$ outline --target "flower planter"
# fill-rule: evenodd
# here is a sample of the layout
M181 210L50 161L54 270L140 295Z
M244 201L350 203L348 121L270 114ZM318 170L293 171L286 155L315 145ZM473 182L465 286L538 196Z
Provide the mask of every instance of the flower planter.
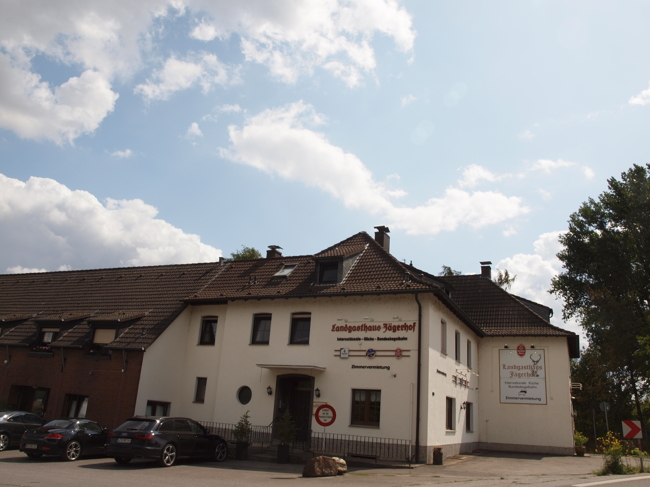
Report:
M280 444L279 446L278 444L277 457L277 463L282 464L286 464L290 463L290 445L286 444Z
M586 452L586 446L575 446L574 448L576 456L583 457L585 457L584 456Z
M247 460L248 458L248 448L249 444L246 442L237 442L236 444L235 455L235 459L238 460Z

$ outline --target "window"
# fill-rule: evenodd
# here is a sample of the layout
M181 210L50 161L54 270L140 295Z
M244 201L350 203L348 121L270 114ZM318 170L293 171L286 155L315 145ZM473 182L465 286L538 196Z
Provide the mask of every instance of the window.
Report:
M318 268L319 269L318 276L318 282L321 284L336 284L339 280L339 261L327 261L323 262L320 262Z
M116 333L116 329L98 329L100 328L94 330L93 344L99 344L104 345L110 343L115 340Z
M472 432L473 430L473 404L468 402L464 404L466 405L465 411L466 429L467 432Z
M461 336L459 331L455 331L455 360L459 362L461 361Z
M168 416L170 411L170 402L151 401L147 401L145 416Z
M309 344L310 326L311 317L310 313L296 313L292 315L291 321L290 344Z
M269 344L270 333L271 325L271 314L259 314L253 316L253 330L251 344Z
M351 425L380 426L381 390L366 390L354 389L352 396L352 410Z
M203 318L201 325L201 329L199 341L199 345L215 345L216 331L218 318L214 317L215 318Z
M455 399L450 397L446 397L446 430L451 431L455 430Z
M447 325L445 321L441 321L441 351L443 354L447 354Z
M66 394L66 401L67 407L65 412L69 418L85 418L88 405L88 396L75 395L71 394Z
M252 393L251 389L247 386L241 386L237 393L237 398L240 403L244 405L248 404L250 401L252 397Z
M41 328L40 339L41 343L48 345L54 341L58 338L59 328Z
M470 370L472 367L472 344L471 340L468 339L467 342L467 366Z
M298 264L284 264L281 270L274 274L273 277L286 277L296 268Z
M194 400L195 403L204 403L207 383L207 378L197 377L196 380L196 384Z

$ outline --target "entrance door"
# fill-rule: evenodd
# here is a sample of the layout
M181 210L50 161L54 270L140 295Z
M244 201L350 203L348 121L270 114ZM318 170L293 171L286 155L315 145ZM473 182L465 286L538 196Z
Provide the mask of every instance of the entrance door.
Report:
M297 441L306 441L310 440L314 377L303 375L283 375L277 377L273 437L277 439L277 432L275 425L282 416L288 410L297 427Z

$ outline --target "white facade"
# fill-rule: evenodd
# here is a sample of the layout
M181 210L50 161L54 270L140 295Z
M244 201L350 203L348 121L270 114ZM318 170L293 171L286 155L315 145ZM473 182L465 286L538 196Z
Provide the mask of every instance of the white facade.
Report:
M432 461L432 447L442 447L446 455L470 451L476 448L561 453L568 454L573 448L570 394L569 360L566 338L481 338L431 293L419 293L420 308L414 294L366 296L237 300L224 305L190 305L145 352L135 414L145 414L149 401L171 404L167 414L188 416L203 421L234 423L248 410L254 425L268 425L273 422L279 406L279 377L289 374L304 376L307 393L302 395L312 413L319 404L329 404L336 409L336 421L325 431L332 433L409 440L415 445L417 418L418 336L421 312L420 444L421 460ZM516 348L521 342L545 351L547 405L501 404L499 392L499 350L506 344ZM354 390L382 392L379 425L354 425L352 407ZM309 344L290 344L292 314L308 312L311 316ZM269 344L252 344L254 315L271 314ZM217 317L215 345L199 345L202 319ZM206 378L203 402L195 402L197 378ZM237 399L241 387L249 387L252 393L251 401L244 405ZM310 430L324 431L310 415ZM349 358L341 358L341 347L349 350ZM373 358L366 356L368 348L377 351ZM446 342L443 346L443 328L446 328ZM314 397L317 388L321 397Z

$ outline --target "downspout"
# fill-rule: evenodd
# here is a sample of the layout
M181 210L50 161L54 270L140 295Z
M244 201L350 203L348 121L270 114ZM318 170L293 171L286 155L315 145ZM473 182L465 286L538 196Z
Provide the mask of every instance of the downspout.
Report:
M419 299L419 293L414 294L418 307L418 358L417 371L416 394L416 424L415 447L415 463L420 464L420 424L421 380L421 370L422 352L421 348L422 338L422 306Z

